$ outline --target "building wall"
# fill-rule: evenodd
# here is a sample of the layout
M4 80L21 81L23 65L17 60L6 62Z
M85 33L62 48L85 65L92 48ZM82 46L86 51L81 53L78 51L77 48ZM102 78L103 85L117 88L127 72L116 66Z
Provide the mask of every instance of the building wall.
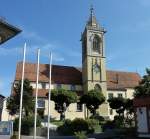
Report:
M76 117L83 118L84 118L86 114L87 117L87 114L85 113L86 109L87 108L83 107L83 111L82 112L78 112L77 109L76 105L78 105L75 103L70 105L66 112L66 118L73 119ZM131 89L129 88L124 91L113 90L109 90L105 93L104 93L107 101L109 97L109 94L113 94L113 97L119 97L117 96L122 95L123 98L128 98L132 99L133 97L134 89ZM110 119L113 120L115 115L117 114L115 110L112 110L109 106L108 102L106 101L105 103L101 105L99 109L97 111L100 115ZM55 107L54 102L51 101L51 113L53 118L55 119L59 119L60 115L56 110L55 112L54 105ZM68 90L72 89L71 88L71 85L67 84L61 84L61 88ZM48 102L49 101L45 100L45 115L47 115L48 111ZM42 83L39 83L39 89L48 89L49 85L48 83L45 83L46 88L42 88ZM82 86L80 85L75 85L76 92L77 91L82 91ZM96 83L97 82L89 84L89 90L93 88L94 88L94 87ZM51 89L56 89L58 87L57 84L52 84ZM31 83L31 84L35 89L36 85L35 83ZM105 84L104 85L105 87Z
M70 104L65 113L66 119L71 119L71 120L75 118L85 118L84 115L84 104L83 106L83 110L81 111L77 111L77 104L75 103L71 104ZM50 110L50 116L54 119L59 120L60 118L60 114L54 109L55 105L56 104L52 101L51 100L50 107L51 105ZM45 99L45 109L44 114L47 115L48 115L48 101L49 100Z
M9 121L11 117L9 114L7 108L6 110L6 105L7 99L4 99L2 112L1 119L1 121Z
M128 98L133 99L134 97L134 91L135 93L134 89L128 88L125 93L125 97Z
M82 86L80 85L76 85L66 84L52 84L51 87L51 89L57 89L59 85L61 85L61 89L62 88L66 90L71 90L71 86L74 86L76 91L82 91ZM41 89L49 89L49 83L43 82L45 83L40 82L38 85L38 88ZM36 87L36 83L35 82L31 82L30 84L33 88L34 90ZM72 89L72 91L73 91L73 90Z
M109 98L109 94L113 94L113 97L119 97L119 95L122 95L123 98L127 98L132 99L133 98L134 90L135 89L128 89L124 91L116 91L118 90L114 91L116 90L111 91L113 90L108 90L107 93L107 101ZM117 114L115 110L112 110L109 106L108 104L108 106L109 116L111 120L113 120L115 115Z

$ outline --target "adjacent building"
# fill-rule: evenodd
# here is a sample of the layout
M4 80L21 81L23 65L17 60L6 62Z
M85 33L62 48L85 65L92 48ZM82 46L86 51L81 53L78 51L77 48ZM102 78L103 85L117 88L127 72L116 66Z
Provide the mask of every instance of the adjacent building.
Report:
M150 138L150 97L144 97L140 98L135 98L133 102L134 102L134 108L135 112L136 124L137 133L138 137L149 138Z
M0 45L4 43L10 39L14 37L22 31L18 28L12 25L7 22L6 21L5 19L0 17ZM1 121L6 121L10 118L7 117L9 117L6 107L6 98L2 95L0 93L0 121L3 120Z
M4 96L0 94L0 122L2 118L2 116L3 106L5 97Z
M7 41L8 40L12 38L21 32L22 31L18 28L12 25L7 22L2 18L0 18L0 45Z
M52 85L51 89L57 89L61 88L74 91L80 96L92 89L97 89L102 92L106 98L106 100L112 97L116 97L133 98L134 87L137 86L140 80L140 75L134 72L118 71L106 70L106 64L105 66L106 61L104 36L106 32L104 28L101 27L97 21L95 16L93 12L93 8L92 7L89 19L86 25L81 37L82 49L82 67L67 66L59 65L52 65ZM48 111L48 101L46 95L48 93L49 81L49 64L40 64L39 84L38 101L39 108L44 108L44 114L47 115ZM70 105L66 112L66 118L73 119L77 117L84 118L88 115L87 114L85 106L79 103L75 103ZM29 79L34 90L36 86L36 63L25 63L25 78ZM101 116L103 116L107 119L113 119L116 112L110 108L108 102L103 103L97 111ZM14 83L21 79L22 67L22 62L19 62L17 65L15 78ZM51 117L59 120L59 114L55 111L54 107L54 103L55 102L51 101Z

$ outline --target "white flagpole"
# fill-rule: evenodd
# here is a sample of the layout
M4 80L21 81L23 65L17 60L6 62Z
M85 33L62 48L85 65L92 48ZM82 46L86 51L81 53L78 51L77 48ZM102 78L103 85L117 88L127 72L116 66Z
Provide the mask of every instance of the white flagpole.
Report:
M48 101L48 118L47 131L48 129L47 135L47 139L49 139L49 132L50 124L49 126L50 122L50 106L51 92L51 76L52 62L52 53L50 53L50 57L49 55L50 59L49 64L49 88Z
M40 49L38 49L37 54L37 73L36 86L36 92L35 105L35 112L34 125L34 139L36 139L36 129L37 115L37 107L38 103L37 105L38 91L38 87L39 73L39 61L40 53Z
M20 99L20 106L19 119L19 125L18 130L19 128L18 133L18 139L22 138L21 137L21 125L22 111L22 104L23 96L23 92L24 78L24 70L25 64L26 50L26 43L24 44L23 55L23 60L22 71L22 75L21 86Z

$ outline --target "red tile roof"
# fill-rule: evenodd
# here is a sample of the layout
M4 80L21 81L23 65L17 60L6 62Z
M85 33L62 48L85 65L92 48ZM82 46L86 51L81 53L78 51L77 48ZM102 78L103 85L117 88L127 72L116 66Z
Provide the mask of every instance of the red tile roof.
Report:
M82 74L80 70L78 68L74 67L64 66L52 65L52 83L63 84L78 84L78 85L82 84ZM25 66L25 78L29 79L31 81L36 81L36 64L30 63L26 63ZM47 64L40 64L40 67L39 82L49 82L49 65ZM19 80L21 79L22 67L22 62L19 62L17 65L15 80Z
M136 87L139 83L139 82L141 79L140 75L138 73L130 72L114 71L107 71L107 88L110 90L123 90L127 88L132 88Z
M108 90L124 90L127 88L133 88L138 85L139 82L141 78L139 74L138 73L130 72L112 71L107 70L107 86ZM79 68L68 66L52 65L52 83L61 84L73 84L82 85L82 72L81 68ZM36 80L36 64L30 63L26 63L25 68L25 78L29 79L31 81L35 82ZM49 65L47 64L40 64L40 69L39 82L49 82ZM17 65L15 80L20 80L21 78L22 66L22 62L19 62Z

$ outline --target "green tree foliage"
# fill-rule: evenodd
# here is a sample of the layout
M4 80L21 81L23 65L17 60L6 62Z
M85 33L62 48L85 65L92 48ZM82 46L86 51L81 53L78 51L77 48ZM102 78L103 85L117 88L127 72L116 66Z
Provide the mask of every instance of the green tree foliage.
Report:
M125 110L128 111L131 115L133 111L133 100L129 99L127 99L120 97L114 97L108 100L108 101L111 108L116 110L116 111L120 116L121 114L124 115L124 112Z
M80 102L81 104L85 104L88 110L94 115L96 114L96 109L98 109L100 105L104 102L105 102L105 98L103 94L97 90L91 90L85 94L82 96L81 95Z
M30 86L30 83L28 79L26 79L24 80L23 93L23 102L22 107L23 105L23 111L25 114L25 116L27 116L32 113L33 113L34 105L33 90L32 86ZM17 114L19 112L20 100L21 83L21 82L20 80L19 82L15 83L13 90L13 94L7 99L7 108L10 114L13 115Z
M60 120L66 119L65 118L65 112L68 106L72 103L78 102L77 101L77 94L74 92L62 89L57 89L59 90L52 90L51 95L51 101L52 99L55 103L55 109L59 114L60 112Z
M139 98L139 97L143 97L150 96L150 69L146 69L146 76L145 74L137 87L135 87L135 92L134 97Z
M21 133L23 135L29 135L31 131L31 130L34 126L34 116L26 116L28 117L24 117L22 118ZM14 121L14 126L13 130L16 131L18 131L19 119L20 118L16 118ZM37 127L40 127L41 125L41 119L38 115L37 120Z
M120 97L114 97L108 100L110 107L110 108L115 109L118 114L121 115L123 112L124 114L125 107L124 109L125 102L124 98Z
M108 101L111 108L116 110L116 111L119 115L120 116L115 116L114 118L114 122L117 126L118 127L124 126L125 123L129 125L130 126L132 126L133 120L134 122L133 111L134 113L133 104L133 100L129 99L127 99L119 97L115 97L108 100ZM124 112L126 111L126 116L124 116Z

